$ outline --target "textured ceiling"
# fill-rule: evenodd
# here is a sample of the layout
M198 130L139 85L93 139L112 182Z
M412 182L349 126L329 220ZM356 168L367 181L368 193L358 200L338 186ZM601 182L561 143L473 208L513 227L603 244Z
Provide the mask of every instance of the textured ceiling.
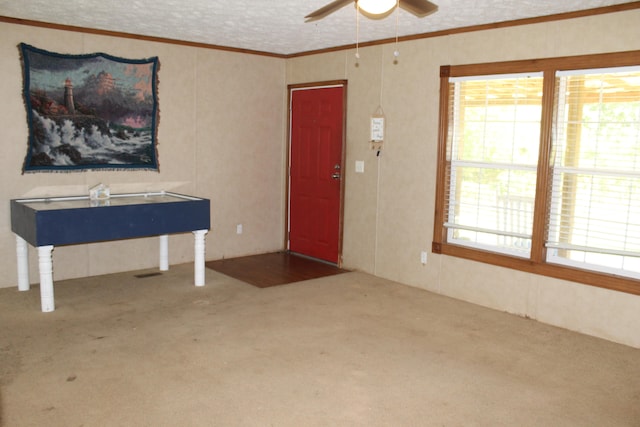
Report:
M354 6L347 6L320 21L305 23L304 16L327 4L333 0L28 0L0 0L0 16L113 31L285 55L354 44L356 40L356 13ZM396 36L396 19L398 23L398 36L404 36L477 25L577 11L625 3L638 3L634 1L614 0L430 0L439 6L439 11L424 18L418 18L402 10L381 20L371 20L361 16L359 28L359 42L392 38Z

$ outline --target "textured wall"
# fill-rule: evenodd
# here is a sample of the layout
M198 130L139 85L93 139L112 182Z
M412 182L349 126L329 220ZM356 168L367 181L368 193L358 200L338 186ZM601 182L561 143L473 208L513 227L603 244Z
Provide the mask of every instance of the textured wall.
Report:
M0 212L0 287L16 286L15 239L10 230L9 199L29 196L88 194L89 187L101 182L110 185L113 193L164 189L211 199L212 229L207 236L207 260L282 249L283 240L285 107L286 103L285 61L281 59L101 36L0 23L0 88L3 98L0 109L3 154L0 158L0 198L5 206ZM82 53L103 52L127 58L160 57L159 90L160 122L158 133L160 172L141 171L133 172L94 171L79 173L43 173L20 175L27 145L26 117L22 96L22 76L17 45L21 42L59 53ZM54 276L55 280L158 266L158 243L156 238L54 248ZM170 264L186 262L193 260L193 236L186 234L171 237L169 246ZM30 247L31 282L39 281L35 250ZM244 234L236 235L236 223L243 223Z
M640 11L632 11L570 20L468 33L401 43L398 64L393 63L394 44L360 49L359 66L355 64L354 50L292 59L287 63L287 82L296 83L340 79L348 79L347 160L344 168L346 189L344 247L343 259L346 267L365 271L379 276L497 309L537 319L548 323L640 347L640 297L430 253L433 229L438 120L439 66L609 52L640 49ZM387 138L380 158L368 148L368 119L381 102L387 118ZM356 160L365 161L365 172L361 174L354 171ZM428 251L427 265L420 263L420 251Z
M579 284L561 281L430 253L433 226L438 110L438 72L440 65L521 59L640 49L640 11L632 11L594 17L463 34L401 43L399 64L393 64L393 45L361 48L359 66L355 65L354 51L336 52L286 60L4 24L0 24L0 89L4 99L0 109L3 155L0 160L1 197L6 206L0 213L0 287L16 286L14 237L10 231L8 200L16 197L81 193L100 181L111 185L115 190L130 191L165 189L198 195L212 199L212 231L207 237L207 260L281 249L283 235L286 144L286 84L348 79L346 187L344 246L344 266L411 285L640 348L640 297ZM21 73L16 46L20 42L59 52L104 52L131 57L160 56L160 127L159 131L161 172L90 172L78 174L19 174L26 149L27 131L21 93ZM54 250L56 280L157 266L157 243L154 238L128 241L64 247ZM381 103L388 119L387 139L380 158L368 147L368 118ZM192 236L176 236L170 241L170 263L185 262L192 260ZM365 161L365 173L354 173L355 160ZM34 253L31 249L32 281L37 281ZM429 251L428 264L420 264L420 251ZM244 224L244 235L235 234L236 223Z

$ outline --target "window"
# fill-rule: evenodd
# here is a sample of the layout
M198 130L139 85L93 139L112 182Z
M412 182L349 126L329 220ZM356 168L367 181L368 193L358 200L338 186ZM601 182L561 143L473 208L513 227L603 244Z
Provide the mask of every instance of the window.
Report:
M457 256L565 279L640 294L640 51L622 53L501 63L441 67L439 160L436 199L436 217L433 252Z
M640 66L622 69L557 72L555 95L554 132L552 136L553 170L550 223L547 245L547 261L554 262L640 278Z
M486 76L450 79L450 136L447 156L450 160L450 184L446 197L447 212L445 225L449 242L527 257L530 253L537 165L540 135L542 87L542 73L504 76Z

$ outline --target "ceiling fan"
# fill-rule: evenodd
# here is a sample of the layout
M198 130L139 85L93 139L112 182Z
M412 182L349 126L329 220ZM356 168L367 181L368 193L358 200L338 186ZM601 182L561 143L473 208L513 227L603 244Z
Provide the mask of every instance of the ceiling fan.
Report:
M380 13L373 12L365 13L365 15L375 18L376 17L386 16L396 5L405 10L420 18L437 11L438 6L427 0L399 0L396 4L396 0L393 0L388 9ZM364 0L336 0L304 17L308 23L309 22L321 19L351 3L360 3L359 8L364 12ZM385 1L389 4L389 0Z

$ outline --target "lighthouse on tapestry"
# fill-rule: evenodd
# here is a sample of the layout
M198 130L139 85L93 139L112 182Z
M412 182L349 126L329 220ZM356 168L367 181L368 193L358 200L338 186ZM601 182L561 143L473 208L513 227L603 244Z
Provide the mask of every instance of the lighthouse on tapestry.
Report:
M65 79L64 94L64 104L70 114L75 114L75 110L73 96L73 87L70 78Z

